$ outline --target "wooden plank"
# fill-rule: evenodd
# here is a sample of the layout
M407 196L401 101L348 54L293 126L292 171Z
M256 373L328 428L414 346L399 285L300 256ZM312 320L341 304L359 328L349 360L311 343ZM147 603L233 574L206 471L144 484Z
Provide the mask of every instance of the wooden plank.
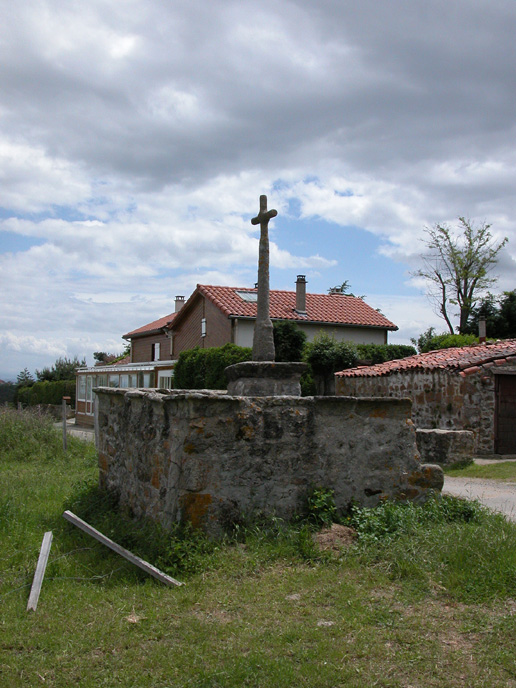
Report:
M178 581L164 573L152 565L128 551L94 528L68 510L64 512L63 517L71 523L79 528L89 535L94 538L149 574L167 585L174 585L179 586L184 584Z
M27 611L31 610L36 611L43 580L48 560L53 536L51 531L49 531L44 534L37 565L27 606Z

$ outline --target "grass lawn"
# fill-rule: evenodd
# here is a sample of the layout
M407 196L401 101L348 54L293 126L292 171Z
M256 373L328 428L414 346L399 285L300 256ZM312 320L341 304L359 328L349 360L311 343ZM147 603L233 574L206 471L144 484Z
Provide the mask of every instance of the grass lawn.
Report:
M68 455L63 455L60 434L28 414L6 411L0 413L0 686L93 686L153 687L354 687L358 688L499 687L516 686L516 526L477 507L450 498L424 508L386 505L378 510L357 510L349 522L359 532L355 544L340 551L322 554L313 544L312 531L303 523L288 527L273 521L251 524L225 542L214 543L184 529L168 535L148 525L133 525L95 490L96 462L93 446L70 438ZM187 584L179 588L166 588L64 521L61 514L68 507L126 546ZM37 612L26 612L26 605L43 533L51 529L55 535Z
M504 461L504 462L480 465L476 464L472 464L462 468L453 468L445 469L445 473L452 477L491 479L501 480L511 482L516 482L516 461Z

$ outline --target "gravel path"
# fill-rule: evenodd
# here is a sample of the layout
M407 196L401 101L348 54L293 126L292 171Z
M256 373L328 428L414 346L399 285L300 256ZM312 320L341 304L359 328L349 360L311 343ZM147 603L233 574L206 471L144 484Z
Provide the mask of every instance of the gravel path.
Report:
M495 511L505 514L509 520L516 521L516 483L474 478L462 478L445 476L443 493L473 500L477 499L485 506Z

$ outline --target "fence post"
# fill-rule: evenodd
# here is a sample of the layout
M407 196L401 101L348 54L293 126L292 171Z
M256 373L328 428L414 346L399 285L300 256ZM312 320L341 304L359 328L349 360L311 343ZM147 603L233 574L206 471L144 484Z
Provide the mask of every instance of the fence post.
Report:
M67 402L71 401L71 397L67 396L63 396L62 401L62 419L63 427L63 449L65 453L67 450Z

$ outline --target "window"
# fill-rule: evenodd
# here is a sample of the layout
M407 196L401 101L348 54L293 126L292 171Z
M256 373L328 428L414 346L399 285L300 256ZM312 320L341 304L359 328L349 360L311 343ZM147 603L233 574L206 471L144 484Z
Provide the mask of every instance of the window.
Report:
M237 291L236 294L246 302L255 303L257 302L257 291L248 291L250 292L244 291Z
M129 386L129 376L125 374L124 375L120 375L120 387L123 388L128 388Z
M143 373L143 387L146 388L151 388L153 385L153 374L151 373Z
M83 401L86 400L86 376L84 375L79 375L78 378L78 399Z
M93 378L90 374L87 378L87 387L86 400L91 402L92 398Z
M158 387L164 389L173 389L172 378L171 376L162 376L160 375L158 382Z
M119 386L119 375L117 374L110 374L108 377L108 381L109 387L118 388Z
M202 318L201 321L201 337L205 337L206 335L206 318Z
M138 383L137 379L138 377L136 373L133 373L128 375L128 386L132 388L134 388L138 387Z
M152 346L152 359L150 360L156 361L160 360L160 343L154 343Z

